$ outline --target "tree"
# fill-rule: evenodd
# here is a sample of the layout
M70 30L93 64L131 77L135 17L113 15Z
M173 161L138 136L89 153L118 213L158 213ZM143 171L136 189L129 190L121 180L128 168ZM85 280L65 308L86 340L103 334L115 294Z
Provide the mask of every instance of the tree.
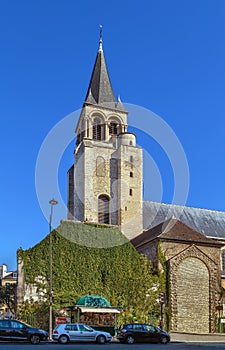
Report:
M13 284L9 284L0 287L0 303L8 308L13 315L16 315L17 312L16 307L16 285L15 283Z

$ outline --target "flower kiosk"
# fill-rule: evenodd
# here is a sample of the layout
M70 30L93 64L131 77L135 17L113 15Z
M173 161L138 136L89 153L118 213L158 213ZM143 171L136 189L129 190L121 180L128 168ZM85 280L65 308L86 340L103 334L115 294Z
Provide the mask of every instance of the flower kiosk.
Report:
M102 330L106 331L110 333L114 336L116 327L116 315L121 313L122 309L111 307L109 301L103 297L99 296L92 296L87 295L82 297L81 297L75 305L68 308L67 309L70 313L71 322L79 322L84 323L92 327L97 330Z

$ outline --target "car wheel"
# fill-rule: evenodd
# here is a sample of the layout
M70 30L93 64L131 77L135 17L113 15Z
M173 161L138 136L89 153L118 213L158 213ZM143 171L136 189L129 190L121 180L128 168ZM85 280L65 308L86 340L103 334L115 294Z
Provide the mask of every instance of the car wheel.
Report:
M98 344L105 344L106 340L105 336L101 335L99 335L96 340Z
M126 339L126 343L129 344L133 344L135 341L134 337L132 335L128 335Z
M160 342L162 343L160 344L167 344L169 340L168 339L167 337L162 337Z
M69 342L69 339L67 335L61 335L58 340L59 343L61 344L65 344Z
M31 336L30 339L31 344L39 344L40 343L40 339L39 335L34 334L34 335Z

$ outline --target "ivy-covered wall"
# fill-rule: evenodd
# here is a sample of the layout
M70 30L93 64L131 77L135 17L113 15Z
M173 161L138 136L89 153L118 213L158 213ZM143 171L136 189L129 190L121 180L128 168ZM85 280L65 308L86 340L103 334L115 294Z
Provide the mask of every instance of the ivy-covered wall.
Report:
M59 227L51 233L52 237L53 271L53 291L54 309L59 309L71 305L76 304L77 300L84 295L101 295L110 301L111 305L128 311L120 316L121 321L149 321L149 316L154 324L158 322L159 314L159 306L156 300L158 297L158 293L162 279L157 272L152 270L151 262L144 256L138 253L131 243L125 238L117 228L86 224L69 221L63 221ZM42 275L47 281L49 277L49 234L46 238L32 248L25 251L20 250L19 254L23 261L24 265L24 274L26 283L35 283L35 277Z

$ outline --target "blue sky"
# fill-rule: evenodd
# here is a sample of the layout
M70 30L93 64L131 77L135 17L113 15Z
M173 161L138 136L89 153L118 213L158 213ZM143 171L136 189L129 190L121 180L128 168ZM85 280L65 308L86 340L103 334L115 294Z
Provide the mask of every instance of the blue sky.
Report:
M20 247L27 249L43 239L48 232L48 222L44 216L38 202L35 186L35 168L38 154L43 141L51 129L65 117L82 106L89 82L98 46L99 24L103 23L103 41L104 51L115 95L120 94L123 102L131 103L149 109L165 120L173 130L181 142L187 158L190 172L190 186L187 205L216 210L225 211L225 164L224 160L225 138L225 106L224 102L225 92L225 1L191 0L187 1L171 0L114 1L110 4L104 0L79 2L72 0L9 0L1 3L0 14L0 75L1 157L1 232L0 263L7 263L10 269L16 268L16 250ZM173 178L167 157L161 153L152 141L145 139L145 145L158 167L163 180L163 202L171 202L173 182ZM66 201L66 192L67 170L73 162L73 144L70 144L61 161L58 175L62 196ZM147 199L157 200L152 191L152 197ZM144 124L139 127L144 131Z

